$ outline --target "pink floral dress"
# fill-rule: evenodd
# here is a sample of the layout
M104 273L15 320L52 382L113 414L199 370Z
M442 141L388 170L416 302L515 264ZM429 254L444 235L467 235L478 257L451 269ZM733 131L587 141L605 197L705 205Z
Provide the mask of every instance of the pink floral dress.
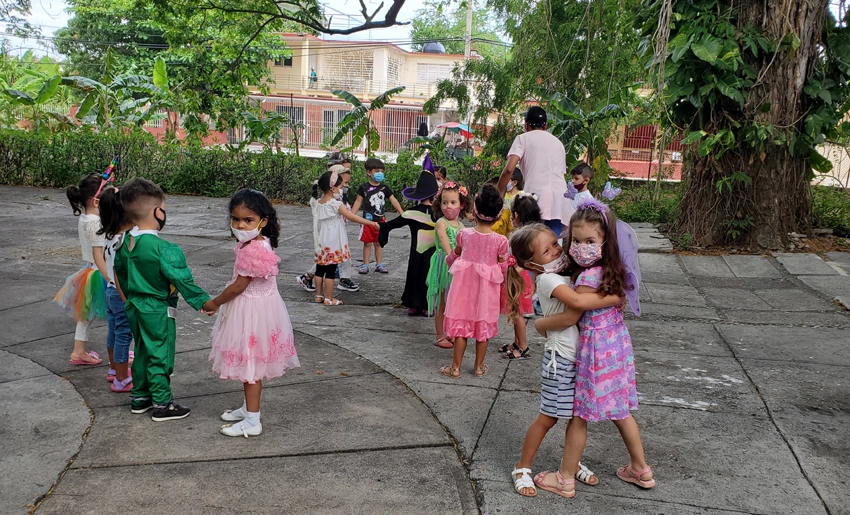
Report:
M209 360L213 362L213 369L223 379L230 379L253 384L257 381L282 376L287 369L300 367L294 343L293 332L288 312L277 288L276 277L280 260L266 239L251 241L247 246L239 242L234 250L236 258L230 285L240 276L252 277L251 281L243 293L231 301L221 306L212 332L212 347Z
M629 332L625 324L622 312L615 307L585 311L578 323L579 333L579 344L576 361L577 372L574 407L574 415L588 421L619 420L627 418L630 411L638 408L633 349ZM601 266L587 269L578 276L575 286L587 286L597 289L601 283L603 270Z
M343 219L339 212L342 202L335 199L330 200L323 204L316 199L311 199L310 203L314 221L314 260L316 264L321 265L339 264L350 259L350 254L347 235Z
M448 291L444 324L446 335L451 338L458 337L473 338L477 341L486 341L498 334L498 322L500 311L500 292L507 264L498 262L500 258L505 259L508 254L508 241L503 235L496 233L483 234L467 227L457 234L457 246L462 247L462 253L459 257L453 252L448 255L446 260L450 267L449 271L452 275L451 284Z

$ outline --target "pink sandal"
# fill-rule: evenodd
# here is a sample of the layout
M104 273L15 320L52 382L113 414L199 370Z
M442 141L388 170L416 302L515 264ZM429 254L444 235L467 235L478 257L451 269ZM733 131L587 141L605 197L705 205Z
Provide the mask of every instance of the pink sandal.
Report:
M90 357L94 359L95 361L69 359L69 364L74 365L99 365L102 363L102 359L100 359L98 353L91 351L86 354Z
M556 476L558 485L554 487L550 486L545 483L545 478L549 471L544 471L537 474L534 478L534 482L540 489L551 492L566 498L572 498L576 495L575 486L575 479L571 479L565 480L562 476L559 471L556 471ZM571 485L574 487L570 490L566 490L566 487Z
M641 479L641 476L653 470L648 466L644 469L640 471L636 471L630 464L617 469L617 476L622 480L626 482L635 484L640 487L646 489L650 489L656 486L656 482L654 477L648 480Z

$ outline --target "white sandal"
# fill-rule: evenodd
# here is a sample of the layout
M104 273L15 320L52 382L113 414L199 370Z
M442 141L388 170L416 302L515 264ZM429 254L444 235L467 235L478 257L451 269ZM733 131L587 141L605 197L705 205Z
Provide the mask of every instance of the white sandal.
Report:
M535 497L537 494L537 488L531 476L531 469L527 468L516 468L511 472L511 477L514 482L516 492L526 497ZM522 494L520 490L524 488L529 488L533 489L533 494ZM521 474L519 478L516 477L517 474Z
M599 484L599 479L593 472L580 462L578 463L579 469L574 478L582 483L592 486ZM596 482L590 482L591 478L596 478Z

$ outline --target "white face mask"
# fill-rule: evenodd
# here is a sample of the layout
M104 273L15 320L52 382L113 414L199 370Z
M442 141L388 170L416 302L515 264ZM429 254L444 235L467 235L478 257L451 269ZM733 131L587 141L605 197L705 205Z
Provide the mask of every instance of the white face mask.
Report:
M507 191L512 191L514 186L512 183L513 182L508 182L507 187Z
M529 261L529 263L539 267L543 270L544 273L561 273L567 266L569 262L566 254L562 252L556 259L549 263L542 265Z
M260 228L259 223L256 228L247 231L241 230L236 229L231 226L232 232L239 242L246 242L254 239L258 237L260 233Z

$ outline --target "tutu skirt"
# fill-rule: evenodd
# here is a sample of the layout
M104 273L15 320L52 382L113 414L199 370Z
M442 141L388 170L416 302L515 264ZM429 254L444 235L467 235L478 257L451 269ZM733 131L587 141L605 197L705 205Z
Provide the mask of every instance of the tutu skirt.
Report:
M446 262L446 254L439 247L432 256L430 261L430 265L426 281L427 291L428 313L435 313L445 292L447 291L451 283L452 276L449 272L449 267Z
M95 318L105 319L106 312L105 288L101 273L97 268L86 267L66 278L65 284L54 297L54 301L60 305L72 318L79 322L91 321Z
M257 381L282 376L287 369L300 367L294 343L293 332L288 312L282 299L275 289L273 295L257 297L253 297L243 294L221 307L212 332L212 347L209 360L213 362L213 369L223 379L236 380L253 384Z

